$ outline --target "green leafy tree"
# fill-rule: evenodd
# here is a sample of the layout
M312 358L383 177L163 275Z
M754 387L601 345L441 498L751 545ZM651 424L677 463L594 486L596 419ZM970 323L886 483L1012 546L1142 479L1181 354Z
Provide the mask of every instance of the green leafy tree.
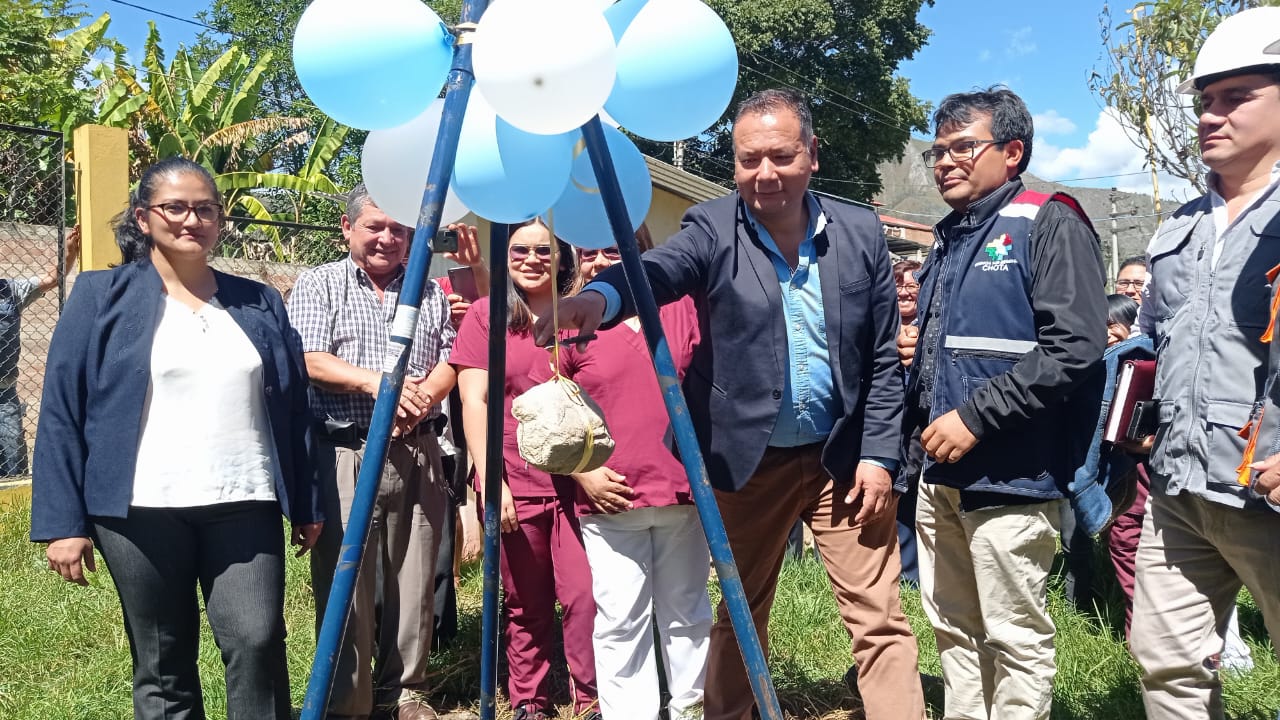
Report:
M733 108L749 94L765 88L788 86L804 91L811 98L815 132L820 141L820 171L811 182L814 189L865 201L879 192L881 180L875 167L883 160L900 157L913 131L927 131L928 105L911 95L908 81L896 74L898 67L926 43L931 32L915 19L926 0L710 0L709 4L722 16L735 38L741 65L737 90L725 116L703 136L686 142L685 166L699 174L731 180L733 163L731 125ZM673 149L646 142L644 150L670 161Z
M124 47L106 34L111 18L105 13L87 24L81 24L89 15L77 11L78 6L64 0L7 0L0 4L0 122L23 125L68 132L91 115L94 97L91 87L91 68L99 62L93 58L104 51L117 62L123 61Z
M8 0L0 4L0 122L67 133L92 115L94 99L90 70L103 53L117 61L123 58L124 47L106 35L110 20L106 13L83 25L88 16L69 3L49 0ZM0 135L0 173L16 180L0 189L0 205L9 219L48 225L61 215L69 223L75 217L71 201L63 196L63 187L73 183L65 156L56 143L5 133ZM55 198L66 200L60 208Z
M1273 0L1146 0L1125 11L1123 20L1118 22L1109 5L1105 5L1100 17L1104 54L1100 64L1091 74L1090 87L1118 116L1129 140L1146 153L1147 163L1153 174L1158 170L1189 181L1200 193L1206 190L1204 170L1200 158L1196 129L1196 109L1191 97L1176 92L1177 86L1191 74L1199 49L1207 37L1224 17L1251 7L1278 4Z

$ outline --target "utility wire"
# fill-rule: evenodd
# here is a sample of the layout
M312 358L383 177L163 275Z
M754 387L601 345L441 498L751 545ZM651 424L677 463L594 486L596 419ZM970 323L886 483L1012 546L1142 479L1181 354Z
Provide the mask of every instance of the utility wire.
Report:
M183 17L148 7L123 0L108 0L110 2L151 13L155 15L207 29L225 35L234 35L193 19Z
M826 92L833 94L858 106L869 112L874 113L889 121L889 126L910 134L910 130L891 123L897 123L899 119L875 107L861 102L832 88L827 88ZM805 81L812 87L816 88L818 85L817 81L794 71L794 70L783 65L754 51L750 51L749 55L757 59L770 64ZM808 95L816 95L816 91L810 91Z

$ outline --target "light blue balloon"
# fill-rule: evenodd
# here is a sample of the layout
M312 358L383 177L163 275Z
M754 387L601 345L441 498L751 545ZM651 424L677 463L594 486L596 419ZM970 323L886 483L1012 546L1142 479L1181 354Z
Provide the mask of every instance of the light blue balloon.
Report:
M362 0L357 4L346 0L314 0L298 22L293 45L295 71L304 90L317 107L342 124L368 130L393 128L413 120L438 96L451 66L453 38L438 16L419 0Z
M480 95L473 93L459 138L451 186L460 201L474 213L493 222L516 223L534 218L551 206L567 184L573 157L574 132L557 135L538 135L521 131L495 115Z
M578 247L593 249L601 249L617 244L605 208L602 194L587 151L580 143L576 148L570 180L559 200L543 218L559 237ZM605 125L603 129L625 204L632 231L636 230L646 217L652 201L652 186L650 173L643 156L632 141L615 128Z
M620 42L626 29L644 7L649 0L619 0L605 9L604 14L613 34L615 43Z
M720 119L732 97L738 77L738 56L732 36L722 20L708 7L697 0L623 0L606 9L605 15L618 40L617 79L604 109L628 132L656 141L670 142L697 136Z

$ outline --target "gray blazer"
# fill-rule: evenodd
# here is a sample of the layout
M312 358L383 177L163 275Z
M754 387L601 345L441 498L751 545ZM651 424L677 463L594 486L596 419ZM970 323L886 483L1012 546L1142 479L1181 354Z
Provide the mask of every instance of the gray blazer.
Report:
M658 304L669 303L687 294L694 298L702 336L682 385L713 487L729 492L742 488L754 473L771 437L789 370L785 316L778 279L766 249L746 226L747 220L737 193L691 207L683 218L681 230L666 243L642 256ZM816 238L828 339L836 387L840 390L842 412L824 446L821 460L836 483L851 484L860 457L900 458L903 396L901 371L895 348L899 322L891 264L878 217L868 210L825 199L818 200L828 224ZM596 280L615 287L624 304L615 322L635 313L621 265L605 270Z

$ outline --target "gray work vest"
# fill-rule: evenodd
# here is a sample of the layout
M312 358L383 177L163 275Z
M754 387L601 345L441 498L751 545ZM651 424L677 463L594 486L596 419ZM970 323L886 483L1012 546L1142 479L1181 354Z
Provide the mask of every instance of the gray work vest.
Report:
M1155 396L1161 401L1157 434L1150 461L1153 491L1174 495L1185 492L1232 507L1267 507L1261 499L1237 482L1237 471L1247 442L1239 433L1247 424L1266 386L1268 346L1260 340L1268 325L1271 290L1265 274L1280 261L1280 195L1275 187L1225 235L1217 266L1213 263L1215 229L1210 200L1206 196L1189 203L1162 224L1148 249L1151 277L1149 296L1142 307L1143 327L1153 331L1158 359ZM1271 408L1272 417L1280 418L1280 408ZM1261 439L1258 447L1259 459L1265 456Z

